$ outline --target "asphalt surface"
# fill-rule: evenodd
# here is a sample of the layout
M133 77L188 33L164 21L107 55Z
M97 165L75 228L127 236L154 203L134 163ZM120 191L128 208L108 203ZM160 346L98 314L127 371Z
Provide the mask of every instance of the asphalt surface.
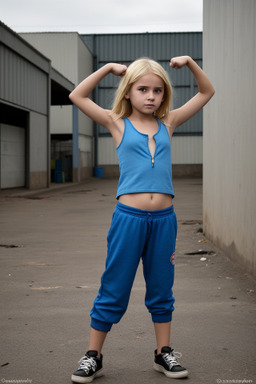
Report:
M117 180L94 179L80 184L53 185L50 189L33 192L20 189L0 191L0 253L1 269L0 273L1 295L0 383L66 384L71 382L70 376L77 368L77 362L87 350L90 320L89 313L98 290L106 256L106 238L116 202L114 198ZM256 383L256 311L255 280L206 239L202 231L202 181L198 179L175 179L174 184L176 196L174 203L178 221L178 235L176 251L176 272L174 290L176 302L173 318L171 344L173 348L183 354L181 362L189 371L189 378L182 380L191 384L232 383ZM95 380L96 383L117 384L150 384L180 381L167 378L152 369L155 340L151 319L144 304L144 281L140 265L135 281L128 310L119 324L113 326L104 346L104 376Z

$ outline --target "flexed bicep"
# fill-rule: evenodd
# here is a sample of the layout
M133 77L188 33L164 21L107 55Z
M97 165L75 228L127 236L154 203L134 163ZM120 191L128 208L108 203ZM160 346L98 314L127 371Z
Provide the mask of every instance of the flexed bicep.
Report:
M211 98L214 95L215 91L210 81L206 75L200 67L188 56L180 56L182 57L173 58L170 62L170 67L172 68L179 69L185 66L187 66L193 74L198 86L198 93L193 97L189 101L179 108L170 112L168 119L171 127L172 133L174 129L188 120L201 110L204 106Z
M125 74L127 67L121 64L109 63L102 67L82 81L71 93L69 96L70 100L86 115L97 123L107 128L108 129L111 124L112 119L108 110L104 109L98 105L92 100L90 99L90 95L97 85L104 77L110 73L112 73L117 76L122 76Z

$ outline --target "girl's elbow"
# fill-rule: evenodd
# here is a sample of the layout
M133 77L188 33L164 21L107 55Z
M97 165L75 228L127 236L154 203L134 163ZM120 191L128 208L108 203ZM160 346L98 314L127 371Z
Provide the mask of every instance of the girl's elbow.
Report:
M214 96L215 92L215 89L213 87L211 94L210 99Z
M215 92L215 90L213 86L209 89L208 94L208 98L209 100L214 96Z
M210 88L209 90L212 98L213 95L214 97L215 91L214 87L212 83L210 83Z
M74 99L73 95L73 91L69 94L69 98L72 102L72 104Z
M78 99L78 98L75 92L73 91L69 94L69 98L71 102L75 105L77 105Z

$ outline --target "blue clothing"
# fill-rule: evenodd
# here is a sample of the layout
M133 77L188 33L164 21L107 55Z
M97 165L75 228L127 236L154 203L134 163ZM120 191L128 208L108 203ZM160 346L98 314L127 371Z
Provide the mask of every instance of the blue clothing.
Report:
M158 130L154 137L156 143L156 147L154 157L151 155L148 144L148 135L140 132L135 128L128 118L124 118L125 125L123 137L121 143L117 148L117 152L119 161L120 176L116 198L118 199L121 195L131 193L140 193L147 192L169 194L174 197L172 181L172 174L171 151L170 138L166 127L162 122L158 120Z
M108 235L108 252L106 262L106 268L101 279L101 286L91 311L91 326L95 329L107 332L111 329L113 323L118 323L126 310L129 300L131 290L140 259L142 259L144 276L146 284L146 290L145 303L152 317L153 322L168 322L172 320L172 313L174 309L174 298L172 292L174 277L174 262L177 227L177 221L173 206L162 210L148 211L127 206L118 202L114 212L110 229Z

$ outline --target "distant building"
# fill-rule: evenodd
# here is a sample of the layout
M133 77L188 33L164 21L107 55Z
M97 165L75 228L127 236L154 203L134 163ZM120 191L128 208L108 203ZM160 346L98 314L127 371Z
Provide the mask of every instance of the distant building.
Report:
M52 161L61 160L61 167L69 181L81 181L93 175L93 165L94 141L93 122L70 103L70 105L59 105L51 107L50 121L51 141L51 157ZM22 37L51 60L54 67L61 73L76 85L93 72L93 56L77 32L55 33L48 33L24 33L20 34ZM67 169L71 169L71 173L67 173Z
M30 189L44 188L49 186L51 169L50 158L50 106L70 104L68 95L74 86L72 82L68 80L51 66L51 61L5 25L0 22L0 148L0 188L26 187Z

